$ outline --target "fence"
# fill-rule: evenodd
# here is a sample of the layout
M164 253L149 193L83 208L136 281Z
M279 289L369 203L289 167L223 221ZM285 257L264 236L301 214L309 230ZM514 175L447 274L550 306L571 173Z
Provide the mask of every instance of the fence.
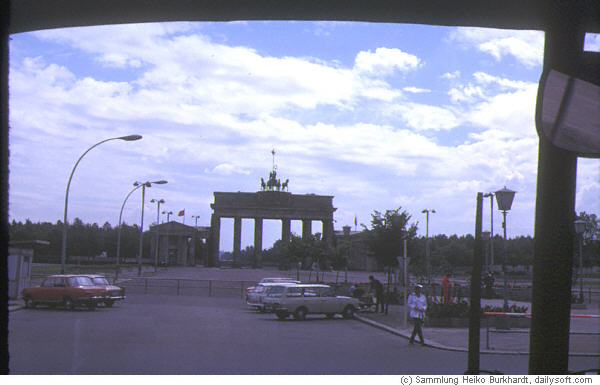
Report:
M125 288L127 294L132 294L185 295L216 297L236 297L245 298L246 288L255 284L255 281L232 281L210 280L173 279L149 278L142 277L138 278L132 278L118 283Z

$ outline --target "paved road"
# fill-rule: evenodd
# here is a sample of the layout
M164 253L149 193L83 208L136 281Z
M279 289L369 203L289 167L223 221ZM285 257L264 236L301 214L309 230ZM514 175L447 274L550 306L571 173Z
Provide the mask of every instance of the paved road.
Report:
M224 298L130 295L126 301L111 308L93 311L81 310L69 312L58 309L19 310L10 314L9 325L10 374L413 374L417 373L438 374L461 374L466 368L467 354L407 345L405 340L354 320L329 320L316 316L304 322L277 321L273 315L256 313L247 309L238 298ZM483 355L481 359L481 369L497 369L507 374L527 373L527 357ZM571 369L595 368L597 360L580 358L572 361Z

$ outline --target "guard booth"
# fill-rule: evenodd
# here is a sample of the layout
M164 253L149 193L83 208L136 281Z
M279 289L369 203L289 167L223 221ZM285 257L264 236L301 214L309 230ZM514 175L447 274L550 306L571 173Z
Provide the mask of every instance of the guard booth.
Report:
M9 284L8 291L9 299L17 299L22 289L30 286L31 274L31 269L33 261L34 251L34 245L49 245L50 242L38 240L32 240L30 241L13 241L9 242L8 264L8 278Z

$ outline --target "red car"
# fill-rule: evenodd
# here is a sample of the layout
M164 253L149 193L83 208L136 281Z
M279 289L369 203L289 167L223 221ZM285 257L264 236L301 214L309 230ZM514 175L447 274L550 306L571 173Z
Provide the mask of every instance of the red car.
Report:
M106 289L100 286L94 285L91 279L84 275L53 275L46 278L39 287L31 287L23 289L21 294L27 308L34 308L39 304L43 304L51 306L62 305L67 310L72 310L77 306L85 306L92 311L99 302L104 302L106 297Z

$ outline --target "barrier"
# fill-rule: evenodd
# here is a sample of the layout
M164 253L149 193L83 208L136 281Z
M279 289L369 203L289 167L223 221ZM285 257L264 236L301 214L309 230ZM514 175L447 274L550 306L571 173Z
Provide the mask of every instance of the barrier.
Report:
M495 315L510 316L514 316L531 317L532 313L520 313L500 312L484 312L484 315ZM571 314L570 317L573 318L600 318L600 315L589 315L575 314Z

